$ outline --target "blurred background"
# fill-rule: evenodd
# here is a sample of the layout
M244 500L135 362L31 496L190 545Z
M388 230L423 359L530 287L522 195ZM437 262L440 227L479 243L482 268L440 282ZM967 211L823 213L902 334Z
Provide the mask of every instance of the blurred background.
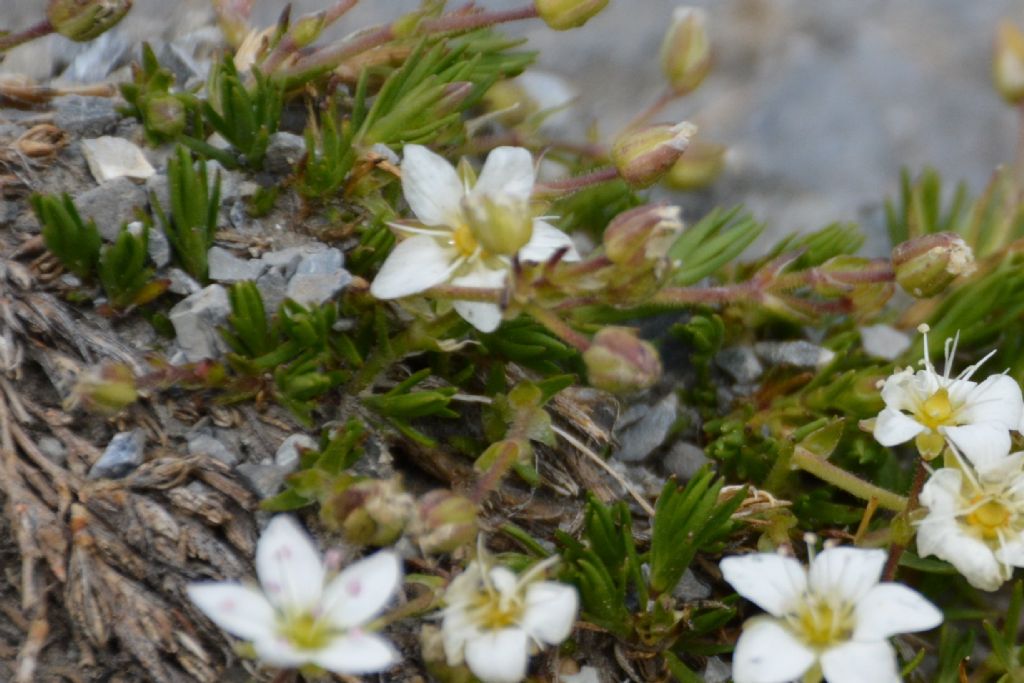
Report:
M711 205L743 202L770 225L766 241L796 230L815 229L835 220L858 220L869 235L867 253L885 253L882 200L898 190L899 169L935 165L948 181L965 180L974 191L983 187L995 165L1011 161L1016 137L1016 115L993 91L990 80L990 51L998 19L1024 20L1024 0L858 0L711 0L692 2L708 10L717 64L699 91L663 112L662 120L689 118L700 126L702 137L729 145L728 170L713 189L681 200L691 219ZM669 0L611 0L608 9L582 29L556 34L537 20L508 27L541 50L540 67L566 77L580 92L576 115L578 135L593 122L608 140L637 112L657 97L664 87L656 55L676 2ZM208 0L138 0L128 19L93 45L78 45L56 36L11 51L0 72L88 81L104 77L109 66L129 58L140 39L156 42L180 39L214 23ZM363 0L333 31L340 34L393 18L419 5L417 0ZM40 18L45 0L1 0L0 28L16 29ZM272 23L285 4L280 1L256 0L255 20L260 26ZM324 8L331 0L295 0L297 14ZM495 8L519 7L527 0L478 0L478 5Z

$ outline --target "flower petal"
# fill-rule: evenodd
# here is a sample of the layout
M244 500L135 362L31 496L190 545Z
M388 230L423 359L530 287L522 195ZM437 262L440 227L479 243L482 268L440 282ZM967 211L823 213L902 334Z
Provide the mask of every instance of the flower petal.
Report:
M525 609L521 622L524 630L534 639L547 644L556 645L568 638L575 622L579 602L578 593L574 587L563 583L548 581L539 581L529 585L526 592Z
M187 592L189 597L217 626L237 637L251 641L272 637L274 630L276 617L275 610L262 593L253 588L230 582L205 582L188 585Z
M892 446L903 443L913 438L927 428L894 408L887 407L881 411L876 420L874 431L874 437L882 446Z
M786 629L774 619L761 617L748 620L738 641L732 659L734 683L783 683L800 678L812 665L816 658L815 654L801 643Z
M401 165L403 194L412 211L421 222L428 226L457 226L461 221L461 200L465 193L463 185L454 168L447 160L420 145L410 144L405 146L403 160Z
M332 580L324 591L323 610L333 624L342 629L352 628L366 623L378 614L395 593L401 582L401 561L396 553L389 551L380 551L348 566Z
M527 634L522 630L515 627L501 630L487 632L468 642L465 648L465 661L472 673L485 683L517 683L525 678L529 656Z
M476 184L471 191L474 195L502 196L522 201L528 201L532 193L535 179L535 172L532 155L526 148L503 146L493 149L487 157Z
M820 552L810 565L808 576L810 589L820 596L832 596L856 603L879 582L888 555L885 551L878 549L867 549L852 547L831 547Z
M443 244L437 239L424 235L417 235L404 240L396 245L380 268L370 288L371 294L380 299L395 299L421 292L446 281L458 263L458 254L456 250Z
M721 561L720 568L725 579L741 596L753 602L772 615L781 617L806 589L806 573L802 565L793 558L771 553L755 553L747 555L727 557Z
M821 656L821 662L824 675L828 683L899 683L901 679L898 670L895 652L885 640L870 642L861 642L851 641L825 651Z
M324 569L317 549L311 537L290 516L278 515L271 520L258 541L256 556L256 569L264 591L271 603L280 608L293 609L313 609L319 601L323 591Z
M500 325L502 318L502 310L497 304L482 302L460 301L455 301L453 305L457 313L480 331L486 333L493 332ZM471 270L451 280L452 284L458 286L486 288L498 288L504 286L508 275L508 267L502 262L498 268L478 260L473 263Z
M400 660L400 655L388 640L377 635L356 630L335 638L325 647L311 654L310 659L316 664L324 669L343 675L359 675L379 672L389 669Z
M558 251L563 248L567 249L562 258L563 262L579 261L581 257L577 251L571 238L564 232L539 219L535 219L533 225L533 233L529 242L520 249L518 256L521 260L541 263L545 262Z
M918 529L917 538L918 551L921 556L933 555L949 562L960 572L973 587L987 591L997 590L1006 580L1003 568L997 560L992 549L984 542L965 534L956 519L950 518L930 523L927 518Z
M1009 454L1011 445L1009 429L997 422L980 423L940 428L942 432L978 470L984 470L996 465Z
M1017 429L1024 411L1024 403L1020 386L1009 376L1000 374L988 377L972 389L965 398L964 403L957 415L960 420L971 423L983 421L988 422L998 422L1008 430Z
M935 519L936 515L952 518L959 506L962 483L962 474L960 470L953 468L941 468L933 473L923 486L920 496L920 503L929 509L929 518Z
M943 613L917 592L901 584L885 582L874 586L857 604L855 610L857 622L853 637L856 640L883 640L897 634L917 632L932 629L943 622Z

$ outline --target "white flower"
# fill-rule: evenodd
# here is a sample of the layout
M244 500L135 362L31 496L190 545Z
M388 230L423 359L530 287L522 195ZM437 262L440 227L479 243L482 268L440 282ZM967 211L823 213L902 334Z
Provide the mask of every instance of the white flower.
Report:
M1013 567L1024 567L1024 453L1015 453L978 470L963 462L960 467L943 468L934 472L922 489L919 502L929 510L917 531L917 545L920 556L934 555L951 563L977 589L994 591L1012 576Z
M382 551L350 565L330 581L326 581L326 572L312 539L288 516L277 516L268 525L257 545L256 568L263 591L235 582L209 582L188 585L189 598L216 624L233 635L252 642L256 653L265 663L282 668L297 668L310 663L335 673L355 675L386 670L400 657L388 641L361 628L374 619L394 594L401 581L401 562L394 552Z
M551 563L541 562L519 577L504 567L489 567L475 560L454 580L446 591L442 627L443 643L448 664L453 666L465 663L474 675L486 683L516 683L525 678L530 654L541 646L559 644L571 634L578 607L578 594L573 586L556 582L536 580Z
M914 590L893 582L878 583L887 557L885 551L833 546L813 557L808 571L792 557L766 553L729 557L719 564L724 577L740 595L757 604L771 615L747 620L733 655L733 672L735 683L782 683L799 679L808 671L833 683L887 683L900 681L895 653L887 639L895 634L927 630L941 624L943 614Z
M1009 377L1003 374L991 376L979 383L970 379L990 354L955 378L950 376L957 340L947 340L945 347L946 362L943 374L939 376L929 359L927 338L925 334L924 369L915 372L910 368L897 372L885 381L881 393L886 406L877 417L873 435L882 445L891 446L914 439L919 450L927 459L940 454L947 438L975 463L988 463L1008 453L1010 446L1010 431L1020 428L1024 407L1020 386Z
M394 228L412 235L398 244L385 261L369 289L379 299L395 299L415 294L444 283L465 287L502 288L509 274L513 253L525 261L544 262L561 249L567 249L563 260L579 260L569 236L541 220L531 218L529 206L535 175L532 157L525 148L498 147L490 153L475 185L471 188L464 184L451 164L425 147L406 144L402 166L402 185L405 199L423 227L394 224ZM480 331L491 332L499 326L502 313L497 303L456 301L453 308ZM512 251L495 253L484 246L513 244Z

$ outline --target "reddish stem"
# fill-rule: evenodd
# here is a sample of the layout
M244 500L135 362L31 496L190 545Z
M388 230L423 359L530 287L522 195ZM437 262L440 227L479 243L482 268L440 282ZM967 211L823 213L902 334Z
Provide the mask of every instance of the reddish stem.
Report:
M919 505L919 497L927 476L927 471L923 459L918 458L913 480L908 497L907 507L901 515L909 520L909 516ZM906 548L903 543L893 543L882 575L883 581L890 581L894 579L901 558Z
M535 188L535 193L542 194L568 194L590 186L617 179L619 175L617 170L613 166L599 169L586 174L543 184L538 184Z
M54 32L54 28L48 20L43 20L37 24L26 29L20 32L14 32L6 35L0 36L0 54L22 44Z

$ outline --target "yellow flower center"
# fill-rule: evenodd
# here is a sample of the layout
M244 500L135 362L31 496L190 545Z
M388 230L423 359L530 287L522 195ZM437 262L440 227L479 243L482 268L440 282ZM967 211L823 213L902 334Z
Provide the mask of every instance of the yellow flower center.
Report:
M1012 512L1005 505L997 500L988 500L978 507L966 517L966 522L978 531L984 539L994 539L998 537L1000 530L1004 530L1011 524Z
M519 598L515 596L503 596L498 591L486 590L478 593L470 610L474 621L478 627L484 630L498 630L512 626L520 622L525 608Z
M453 232L453 244L463 256L471 256L478 250L478 243L469 225L465 223L461 223Z
M940 388L921 404L916 416L920 422L933 431L939 426L952 424L955 411L946 388Z
M786 620L796 635L808 645L816 649L823 649L848 640L852 637L855 626L854 610L852 605L844 602L836 603L810 594L796 612L786 616Z
M325 619L320 619L308 612L303 612L288 616L279 623L278 632L299 650L317 650L326 647L332 636L332 630L330 622Z

